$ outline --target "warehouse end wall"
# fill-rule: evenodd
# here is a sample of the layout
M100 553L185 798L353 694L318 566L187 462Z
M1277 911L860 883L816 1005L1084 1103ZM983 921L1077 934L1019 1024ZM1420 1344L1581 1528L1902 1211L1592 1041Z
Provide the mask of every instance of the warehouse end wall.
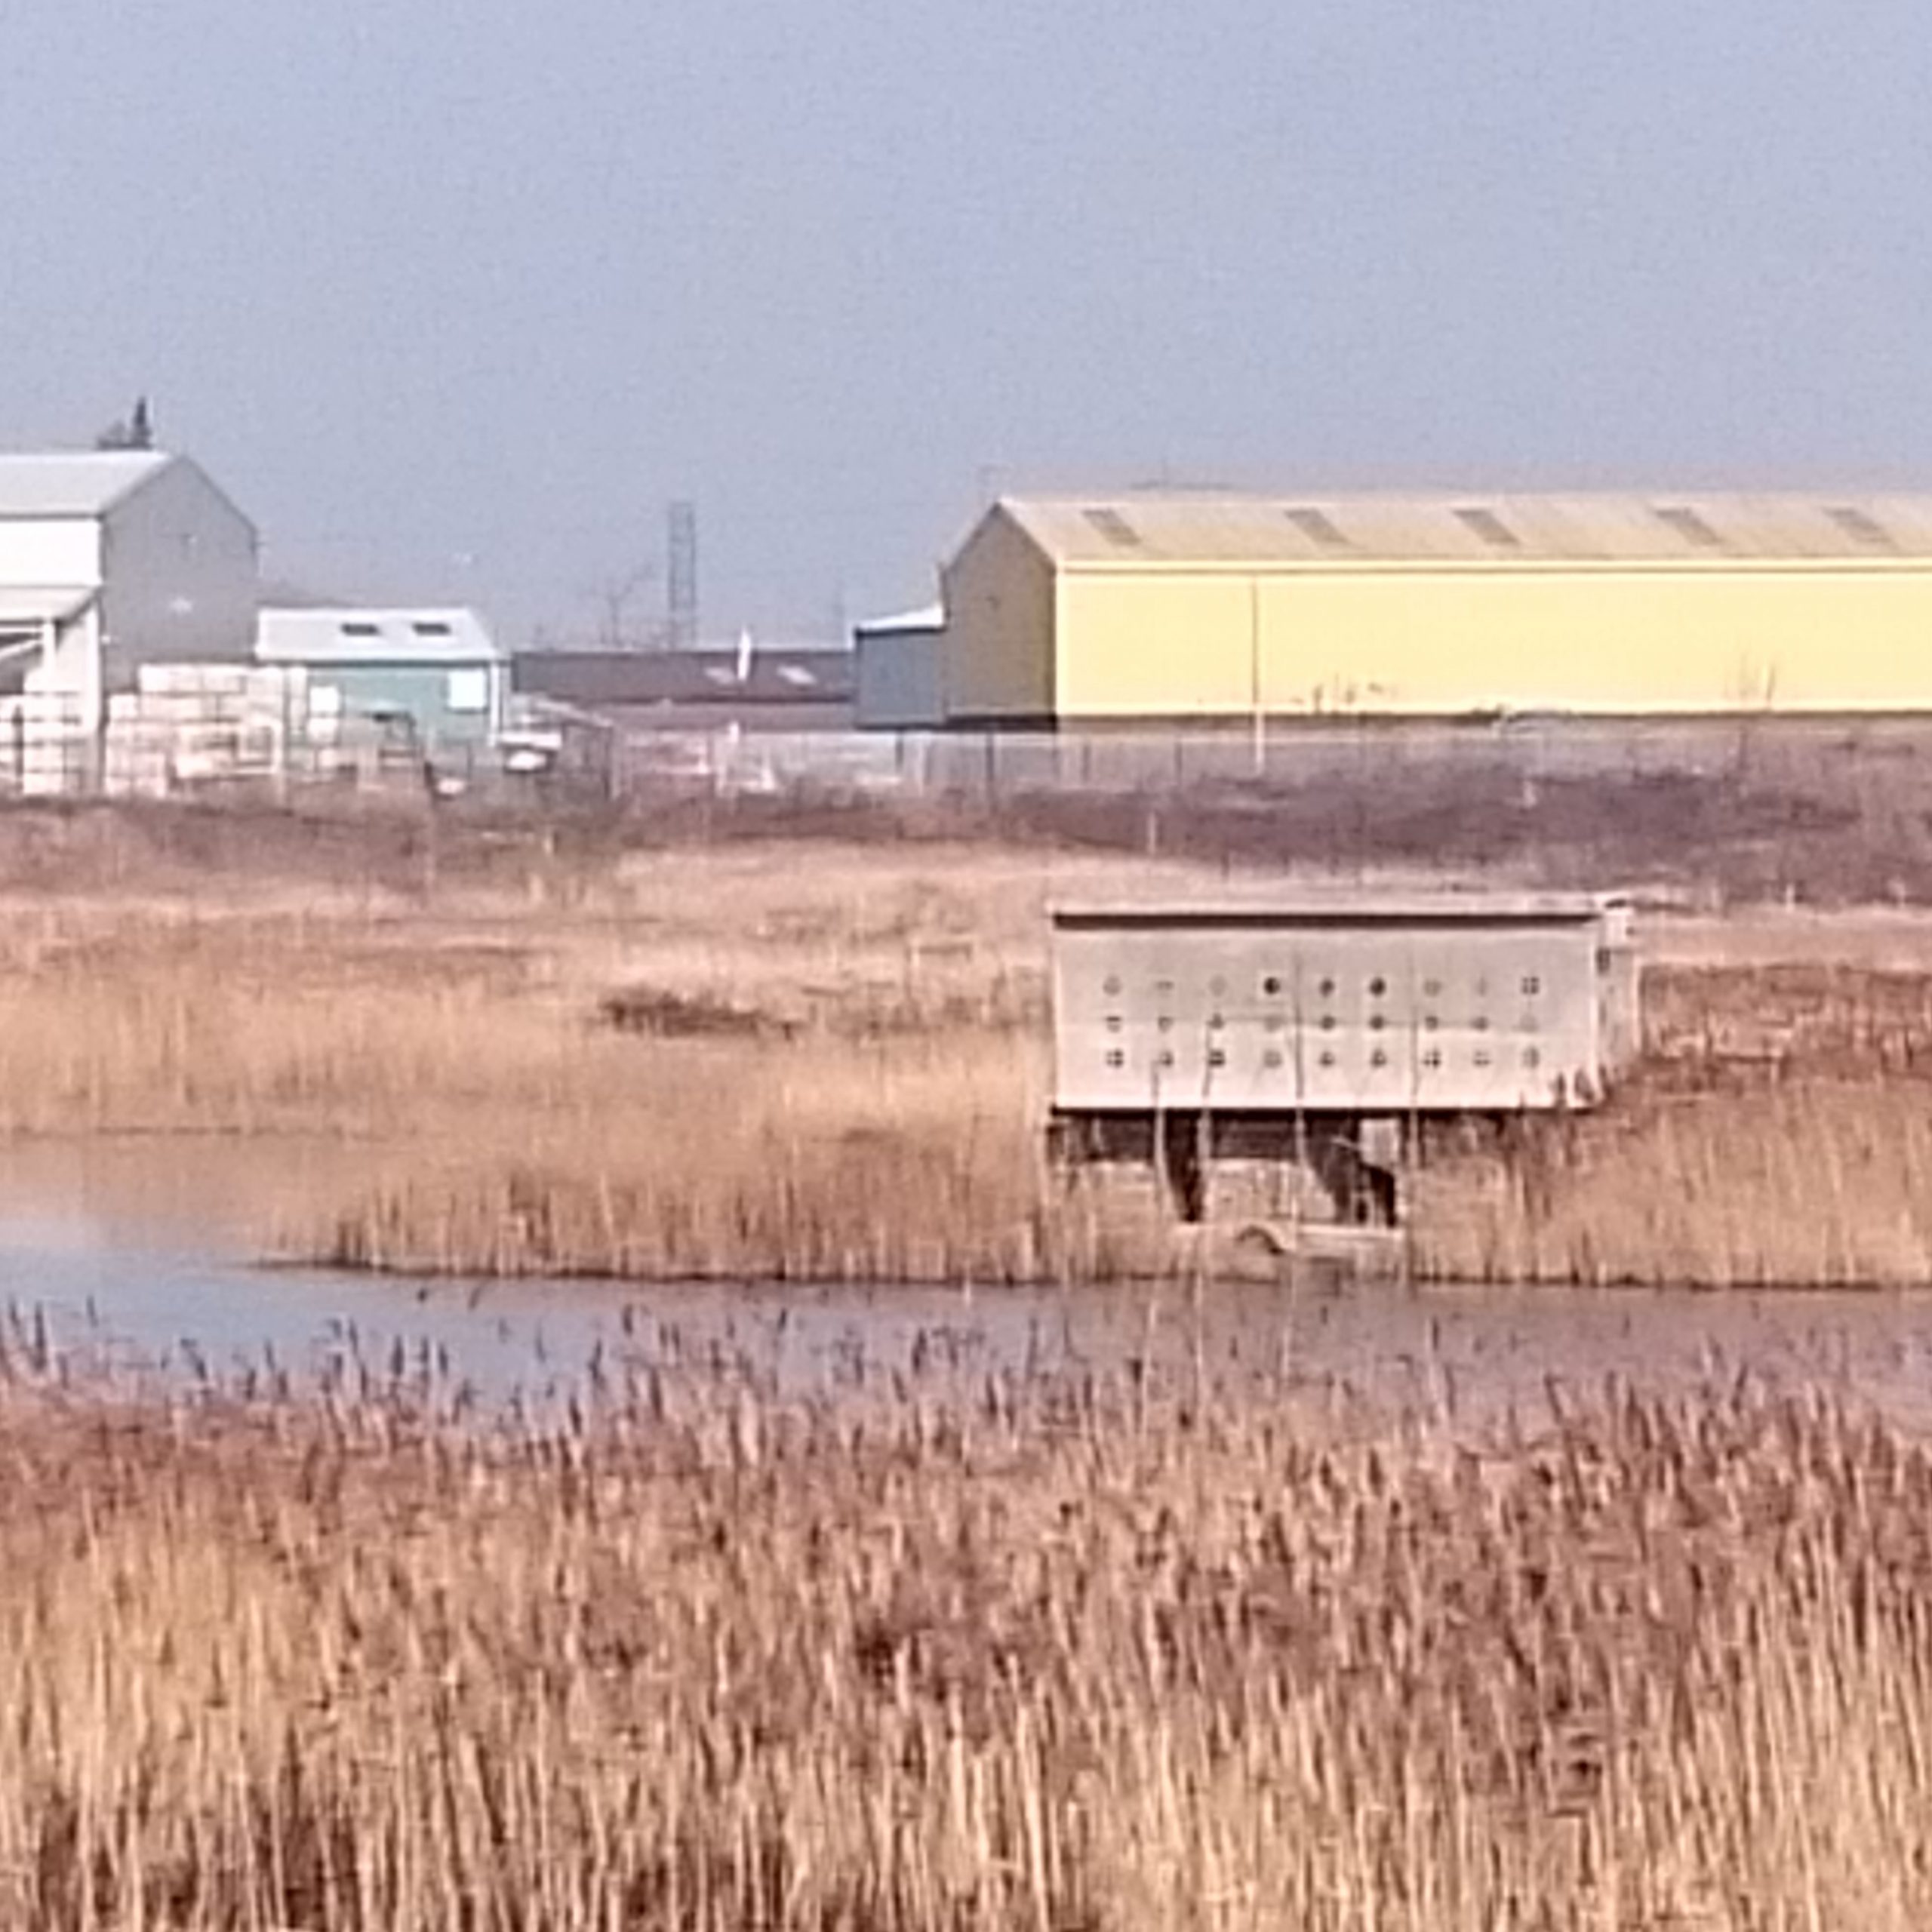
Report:
M259 593L256 534L251 525L192 463L177 460L112 509L106 524L103 616L107 651L104 680L110 691L131 688L134 667L140 663L249 660L254 651Z
M944 705L949 719L1017 723L1050 719L1056 708L1056 573L1048 560L1001 510L989 512L942 577L947 617L943 639Z

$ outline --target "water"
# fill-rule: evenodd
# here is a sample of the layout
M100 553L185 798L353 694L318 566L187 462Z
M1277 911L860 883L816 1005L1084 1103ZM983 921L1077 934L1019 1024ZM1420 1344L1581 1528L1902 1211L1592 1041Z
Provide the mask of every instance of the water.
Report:
M1834 1294L1442 1290L1370 1284L1330 1297L1274 1284L1217 1286L1195 1300L1179 1290L986 1291L414 1281L251 1264L250 1211L309 1162L355 1159L353 1151L169 1142L109 1147L19 1147L0 1154L0 1301L57 1342L120 1367L225 1369L276 1364L306 1374L353 1356L375 1367L432 1361L489 1394L558 1392L574 1384L594 1358L715 1357L791 1388L835 1386L870 1370L911 1371L937 1358L972 1368L1118 1369L1148 1358L1176 1373L1356 1399L1376 1410L1423 1404L1478 1424L1515 1410L1544 1414L1552 1390L1586 1395L1611 1378L1664 1392L1745 1372L1772 1386L1823 1383L1911 1427L1932 1429L1932 1297Z

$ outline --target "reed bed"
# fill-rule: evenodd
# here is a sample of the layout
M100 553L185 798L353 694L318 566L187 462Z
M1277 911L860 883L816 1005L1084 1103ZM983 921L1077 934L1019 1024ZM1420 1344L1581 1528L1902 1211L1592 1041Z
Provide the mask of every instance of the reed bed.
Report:
M386 1182L298 1246L337 1263L413 1271L927 1281L1106 1281L1274 1263L1238 1239L1255 1211L1251 1177L1230 1174L1219 1183L1205 1243L1180 1245L1143 1183L1066 1191L1041 1166L1037 1131L1045 1094L1040 1040L1023 1028L989 1024L876 1047L857 1060L811 1041L763 1046L756 1057L774 1081L727 1127L703 1106L679 1116L697 1124L689 1143L649 1157L565 1136L544 1160ZM1663 971L1654 976L1651 1058L1605 1112L1423 1170L1417 1181L1404 1264L1423 1280L1608 1285L1918 1287L1932 1285L1932 980L1922 975L1816 968ZM705 1064L746 1078L752 1062L714 1050Z
M227 1141L259 1175L264 1149L331 1143L328 1172L272 1191L248 1232L257 1251L351 1267L421 1273L938 1282L1097 1281L1274 1263L1239 1230L1266 1211L1238 1177L1217 1194L1209 1240L1183 1247L1143 1181L1066 1192L1042 1159L1048 1035L1041 908L1053 886L1011 855L958 856L924 875L898 855L788 853L656 860L614 876L603 900L564 908L488 896L428 905L77 903L22 908L0 928L0 1135ZM1422 1176L1405 1263L1423 1278L1589 1283L1932 1285L1932 976L1922 964L1887 971L1812 958L1786 964L1663 967L1650 975L1651 1058L1612 1108L1512 1154L1453 1158Z
M1932 1278L1932 1097L1874 1085L1806 1082L1784 1091L1716 1094L1636 1106L1511 1160L1460 1161L1424 1174L1418 1188L1414 1246L1417 1268L1429 1278L1487 1282L1747 1287L1924 1287Z
M1540 1137L1513 1158L1455 1161L1423 1178L1418 1204L1416 1263L1429 1277L1487 1281L1749 1287L1932 1285L1932 975L1814 964L1657 971L1648 980L1649 1059L1635 1081L1604 1113Z
M1816 1401L1730 1389L1671 1401L1621 1392L1483 1444L1420 1420L1395 1434L1341 1426L1288 1398L1135 1383L866 1377L836 1401L782 1402L747 1375L609 1363L567 1414L481 1417L433 1380L114 1395L11 1368L0 1405L0 1919L25 1931L593 1932L647 1925L690 1932L1292 1927L1297 1932L1595 1932L1604 1927L1917 1932L1932 1909L1932 1463L1924 1446Z

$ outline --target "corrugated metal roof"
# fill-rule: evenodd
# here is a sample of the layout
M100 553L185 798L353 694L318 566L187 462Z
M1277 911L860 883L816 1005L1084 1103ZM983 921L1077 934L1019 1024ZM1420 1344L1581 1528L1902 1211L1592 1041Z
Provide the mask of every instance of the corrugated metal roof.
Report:
M97 593L91 589L69 586L31 587L0 586L0 626L33 626L63 622L79 612Z
M1654 494L1229 495L1194 494L1004 499L998 507L1059 565L1153 568L1177 563L1235 566L1394 562L1694 561L1726 558L1764 561L1932 559L1932 495L1712 495L1661 491Z
M263 608L259 614L255 657L263 663L413 665L474 664L503 661L507 658L475 611L464 608Z
M724 704L786 706L850 703L854 691L854 655L848 650L774 647L757 648L742 659L738 651L684 650L651 652L538 651L519 654L515 660L515 685L519 692L543 695L589 707L682 707Z
M0 517L96 516L177 459L158 451L114 451L109 452L0 454Z

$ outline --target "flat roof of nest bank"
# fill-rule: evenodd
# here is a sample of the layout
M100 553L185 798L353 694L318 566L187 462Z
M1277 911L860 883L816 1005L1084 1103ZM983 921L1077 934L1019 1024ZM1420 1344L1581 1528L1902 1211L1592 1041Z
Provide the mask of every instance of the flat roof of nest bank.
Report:
M1053 925L1060 930L1143 930L1201 928L1271 929L1404 927L1562 925L1596 923L1608 912L1629 909L1630 899L1620 893L1544 894L1444 892L1430 894L1384 895L1343 894L1142 903L1067 904L1049 909Z

